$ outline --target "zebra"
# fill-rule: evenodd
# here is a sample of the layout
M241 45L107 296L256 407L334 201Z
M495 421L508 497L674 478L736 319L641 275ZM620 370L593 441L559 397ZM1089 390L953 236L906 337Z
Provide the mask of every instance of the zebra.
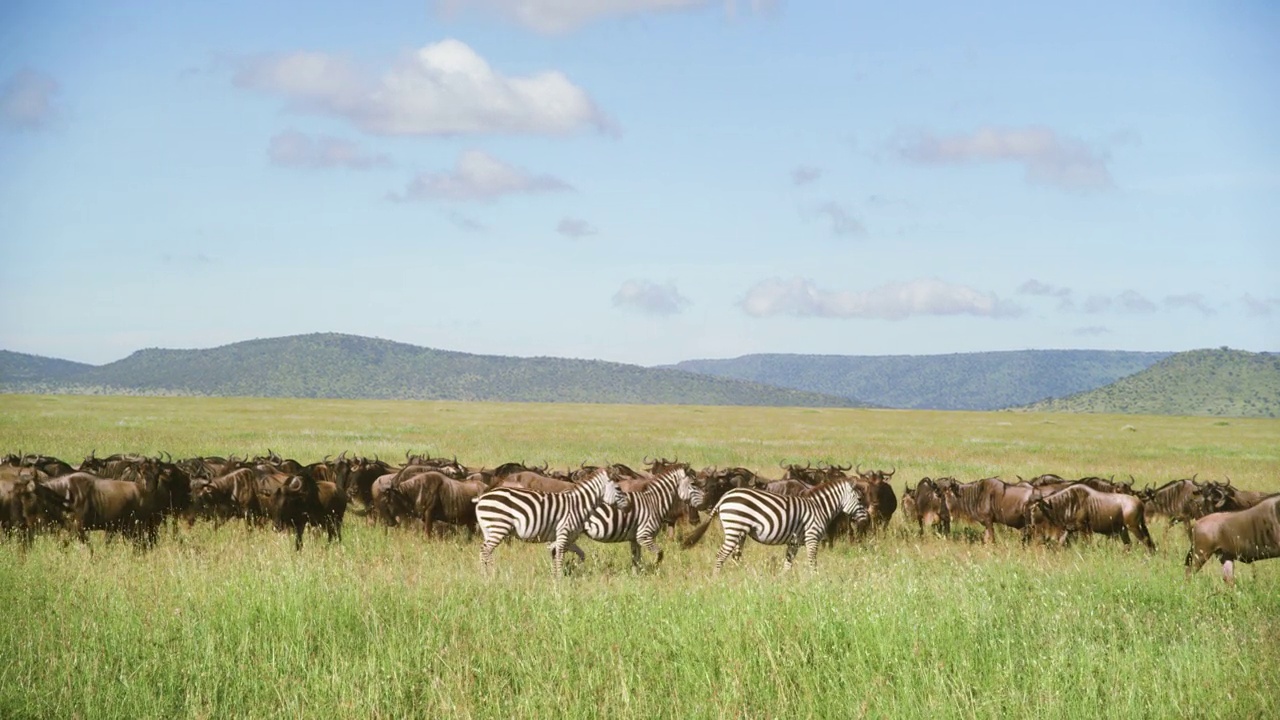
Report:
M598 507L587 520L584 529L585 534L592 539L604 543L630 542L633 567L638 570L641 565L641 547L656 555L656 564L662 563L663 551L656 545L655 538L678 499L696 506L703 502L702 490L694 486L684 468L677 468L656 478L642 491L628 494L631 504L630 509L621 509L606 505Z
M718 574L727 558L740 550L745 536L767 545L787 544L784 569L790 568L802 542L806 547L810 571L816 572L816 556L818 544L831 521L841 512L850 515L855 524L867 521L868 515L864 503L851 479L841 479L817 485L803 496L784 496L758 489L738 488L727 491L711 511L710 516L685 539L683 545L686 549L699 542L715 516L719 515L724 537L714 565L714 573Z
M602 504L623 507L629 506L629 499L608 476L606 469L600 469L574 489L559 493L549 493L523 488L499 488L486 492L475 499L477 523L482 533L481 559L483 568L490 571L493 567L492 552L512 532L523 541L548 542L552 557L554 578L563 575L563 553L583 530L583 526L594 509Z

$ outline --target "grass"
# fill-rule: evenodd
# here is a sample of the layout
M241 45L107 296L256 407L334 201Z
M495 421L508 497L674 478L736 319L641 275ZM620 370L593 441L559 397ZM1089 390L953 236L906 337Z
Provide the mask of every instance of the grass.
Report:
M459 536L426 542L417 532L373 528L350 516L343 544L329 547L313 533L299 554L284 534L204 525L165 536L148 554L94 537L94 553L42 536L25 555L12 543L0 543L0 602L8 619L0 628L0 717L596 717L606 712L627 717L1092 717L1277 717L1280 713L1280 563L1240 567L1236 589L1223 587L1214 561L1188 584L1182 578L1183 535L1152 528L1160 550L1153 556L1101 539L1064 550L1020 546L1011 532L983 547L966 527L954 539L919 538L895 521L890 533L861 544L821 550L818 575L780 574L782 549L749 544L742 564L710 578L717 535L685 552L667 537L664 566L633 575L626 547L582 542L588 560L554 583L545 547L511 542L496 550L497 578L480 577L477 544ZM897 487L926 475L1113 474L1153 483L1197 472L1253 488L1280 489L1280 422L1242 419L1223 427L1206 418L779 409L209 399L0 396L0 450L41 451L76 461L89 451L166 450L175 455L276 452L307 462L344 449L394 460L410 449L452 455L472 465L519 459L560 465L678 455L696 465L745 465L767 473L783 461L828 460L898 468Z

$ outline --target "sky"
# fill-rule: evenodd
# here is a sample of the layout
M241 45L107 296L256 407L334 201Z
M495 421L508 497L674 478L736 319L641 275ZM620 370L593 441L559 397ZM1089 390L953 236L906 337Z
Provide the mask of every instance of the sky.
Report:
M407 2L78 2L17 0L0 6L0 347L101 365L147 347L207 348L250 339L335 331L470 353L588 358L648 365L758 353L886 355L1075 348L1164 352L1223 346L1255 351L1280 351L1280 4L1265 2L816 2L752 0L450 0Z

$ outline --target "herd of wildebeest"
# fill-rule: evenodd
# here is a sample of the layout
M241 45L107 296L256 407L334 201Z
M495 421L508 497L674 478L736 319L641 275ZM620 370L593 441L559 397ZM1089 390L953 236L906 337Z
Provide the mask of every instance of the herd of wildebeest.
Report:
M1233 563L1280 557L1280 495L1244 490L1225 482L1176 479L1155 487L1095 477L1068 479L1051 474L1011 483L997 477L962 482L950 477L920 479L899 497L891 485L894 472L827 463L781 464L782 477L769 479L743 467L693 469L689 464L665 459L645 460L642 471L618 463L558 470L512 462L493 468L470 468L451 458L406 454L403 464L342 453L307 466L269 451L258 457L173 457L130 454L85 457L78 467L52 456L17 453L0 457L0 517L5 537L29 547L37 533L60 533L88 544L90 530L128 537L144 549L153 546L166 519L176 533L203 518L216 528L235 518L251 528L267 525L292 532L300 551L306 526L317 527L339 541L346 510L388 527L420 526L428 538L448 526L483 535L481 559L490 566L492 549L507 536L550 543L557 576L566 550L583 556L575 541L583 535L602 542L630 541L634 566L641 567L641 547L663 559L653 537L659 529L688 524L684 546L695 544L717 516L726 535L715 569L730 555L740 555L743 537L787 547L787 566L801 546L808 546L811 567L819 537L830 543L884 531L899 509L908 526L947 535L953 520L981 525L983 542L993 542L995 524L1019 530L1024 543L1043 541L1065 545L1078 535L1115 536L1128 545L1133 537L1154 552L1148 521L1155 516L1187 527L1191 544L1185 562L1188 577L1215 555L1223 562L1224 580L1233 583Z

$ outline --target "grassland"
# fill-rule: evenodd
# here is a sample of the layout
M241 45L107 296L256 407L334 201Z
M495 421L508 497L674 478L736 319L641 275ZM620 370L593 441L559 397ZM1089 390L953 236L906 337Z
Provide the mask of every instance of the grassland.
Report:
M1215 561L1189 583L1182 581L1183 536L1153 527L1159 550L1154 556L1099 539L1063 551L1020 547L1011 533L984 547L964 528L953 539L919 538L898 523L887 536L819 552L819 576L780 575L780 549L750 545L742 565L709 577L716 538L685 552L668 539L664 565L633 576L626 548L582 542L588 559L555 584L542 546L508 543L497 551L498 577L486 582L478 572L477 545L462 536L427 542L416 532L372 528L351 516L342 545L329 547L313 534L299 555L282 534L198 525L145 554L94 538L94 554L45 536L25 555L12 543L0 543L0 717L595 717L606 713L632 717L1278 717L1280 709L1280 562L1242 567L1235 590L1222 586ZM519 459L558 465L677 456L696 465L743 465L767 472L783 461L828 460L898 468L897 487L926 475L1114 474L1153 483L1196 473L1253 488L1280 489L1280 422L1269 420L1007 413L163 398L0 396L0 450L43 451L76 461L90 451L169 451L175 456L276 451L306 462L343 450L394 460L408 450L453 455L472 465Z

